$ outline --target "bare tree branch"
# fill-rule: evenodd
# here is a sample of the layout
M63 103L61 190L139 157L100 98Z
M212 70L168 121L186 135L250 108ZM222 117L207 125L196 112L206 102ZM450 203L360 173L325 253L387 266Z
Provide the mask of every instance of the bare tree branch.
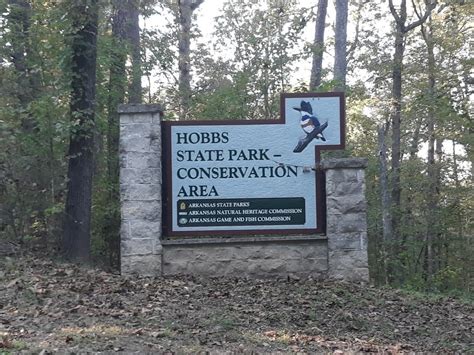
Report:
M419 26L424 23L430 14L433 9L437 6L437 1L435 0L433 3L426 1L426 10L422 17L420 18L416 21L409 25L404 27L403 32L406 33Z
M420 19L422 18L422 17L420 12L419 12L414 0L411 0L412 5L415 13L419 20Z
M362 8L365 3L365 1L363 0L359 0L358 5L356 25L355 31L355 35L354 39L346 53L347 61L349 62L353 57L354 52L357 46L359 39L360 27L361 13Z
M418 18L418 19L422 19L421 11L419 11L416 5L414 0L411 0L412 5L415 13ZM424 25L422 23L421 27L421 31L423 39L424 37L425 43L427 40L427 35L426 30Z
M389 7L392 14L394 18L397 23L400 23L401 21L400 17L396 11L395 7L394 9L393 1L391 0L389 0Z
M205 0L194 0L192 1L190 6L193 11L199 7L204 1Z

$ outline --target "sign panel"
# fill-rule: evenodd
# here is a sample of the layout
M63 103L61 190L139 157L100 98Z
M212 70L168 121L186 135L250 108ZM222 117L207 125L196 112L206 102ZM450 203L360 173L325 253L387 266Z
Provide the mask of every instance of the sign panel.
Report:
M178 200L178 226L181 227L205 226L209 227L224 226L249 226L267 225L271 224L276 225L302 225L305 221L305 202L304 198L254 198L252 199L210 199L188 200Z
M321 149L339 149L344 147L344 97L342 93L306 93L302 94L281 94L281 116L279 120L211 121L163 122L164 182L164 236L183 236L249 234L296 234L322 232L322 196L321 175L315 168Z

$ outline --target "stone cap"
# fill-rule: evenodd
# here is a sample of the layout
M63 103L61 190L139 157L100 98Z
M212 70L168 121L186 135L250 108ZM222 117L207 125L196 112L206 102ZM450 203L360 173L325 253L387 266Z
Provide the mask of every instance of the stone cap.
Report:
M120 104L117 110L119 114L123 114L144 113L163 113L163 109L161 105L159 104Z
M355 169L353 168L363 169L367 167L368 163L368 158L329 158L322 160L320 166L322 170L335 169Z
M161 244L165 246L182 246L191 245L222 244L232 244L236 243L238 244L273 243L281 242L279 243L313 242L327 241L327 237L324 235L295 235L293 236L268 236L240 237L236 236L232 237L224 237L218 238L214 237L206 238L189 238L167 239L162 239Z

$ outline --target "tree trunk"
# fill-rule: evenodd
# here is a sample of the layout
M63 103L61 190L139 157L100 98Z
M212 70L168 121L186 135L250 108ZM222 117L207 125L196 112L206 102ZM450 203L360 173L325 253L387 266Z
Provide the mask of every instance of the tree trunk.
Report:
M69 159L66 203L63 238L63 252L68 259L88 261L90 257L91 196L92 190L93 162L93 139L95 107L96 62L97 50L96 44L97 38L98 7L97 0L90 0L86 1L73 1L69 3L70 9L69 13L72 18L72 64L70 110L72 125L68 155Z
M391 163L391 183L392 187L391 196L392 206L391 221L395 240L399 238L400 205L401 201L400 170L400 165L401 123L401 112L402 90L402 71L404 48L404 37L401 24L397 24L395 39L395 52L393 61L392 78L392 106L390 115L390 119L392 128Z
M393 241L393 235L391 227L390 215L391 205L388 181L387 151L385 140L388 127L379 126L378 129L378 138L379 160L380 184L380 194L382 205L382 223L383 233L384 259L385 283L388 283L387 277L388 271L388 257L390 254L390 246Z
M347 30L348 8L348 0L335 0L336 12L335 35L335 50L334 73L334 80L336 84L335 89L338 91L344 91L345 89L347 68Z
M309 89L312 91L316 90L321 84L322 76L322 65L324 50L324 41L325 25L327 9L328 0L319 0L315 28L315 32L313 52L312 65L310 81Z
M179 22L180 28L178 48L179 46L179 58L178 62L179 74L179 84L180 106L180 119L184 120L188 119L191 97L191 75L190 70L191 66L190 61L190 43L191 33L192 17L193 11L205 0L178 0L179 12Z
M402 92L402 75L405 34L425 22L435 5L427 2L426 12L422 16L420 15L418 20L406 26L407 12L406 0L401 0L399 12L394 8L393 1L389 0L389 8L395 20L396 29L395 34L395 50L392 67L392 106L390 114L390 119L392 127L392 149L391 156L392 208L392 218L391 220L394 239L398 240L400 236L401 204L400 168L401 156L401 151L400 147L401 141L401 114Z
M436 115L435 102L436 98L435 85L435 67L434 44L432 34L431 22L427 29L422 27L422 33L426 44L428 57L428 123L427 127L428 143L428 154L427 161L428 165L427 169L428 177L427 206L427 219L426 242L426 262L427 268L426 272L428 280L430 281L436 271L435 268L434 244L437 237L437 233L438 227L437 223L438 219L439 181L438 165L435 159L435 149L436 135L435 131L436 125Z
M126 77L127 39L127 29L128 13L123 0L114 0L113 5L112 34L112 42L109 79L108 108L107 153L108 178L110 182L118 182L119 166L118 159L119 137L119 126L117 108L119 104L124 102L125 94L125 89L127 82Z
M417 119L409 149L409 168L407 174L407 181L413 181L417 172L414 168L413 164L416 164L417 155L419 151L418 147L420 138L420 131L424 121L423 117L421 115ZM408 193L406 197L406 208L404 208L404 218L403 225L410 230L415 230L416 222L413 213L413 194ZM406 235L404 235L401 241L402 244L405 244L406 240ZM416 237L414 234L412 237Z
M142 67L140 39L139 16L139 5L138 7L139 0L127 0L127 35L131 48L131 61L132 67L131 76L131 80L129 88L129 103L142 103L142 86L141 82L142 76Z

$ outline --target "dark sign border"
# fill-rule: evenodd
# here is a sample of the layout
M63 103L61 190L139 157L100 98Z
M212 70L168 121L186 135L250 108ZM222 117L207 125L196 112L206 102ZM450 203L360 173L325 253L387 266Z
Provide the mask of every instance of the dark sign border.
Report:
M336 145L331 145L315 146L315 165L317 166L321 159L321 150L332 150L345 149L345 125L346 121L345 108L345 96L343 92L331 92L321 93L307 92L305 93L282 93L280 96L280 118L275 120L209 120L177 121L161 121L162 137L162 212L162 232L163 238L176 237L194 237L254 235L289 235L318 234L325 233L326 227L325 177L324 172L317 168L316 171L316 206L317 228L313 229L284 229L226 230L179 231L172 231L172 212L173 208L172 189L172 185L171 128L174 126L210 126L243 125L286 124L285 99L290 98L323 97L339 97L340 107L340 144Z

